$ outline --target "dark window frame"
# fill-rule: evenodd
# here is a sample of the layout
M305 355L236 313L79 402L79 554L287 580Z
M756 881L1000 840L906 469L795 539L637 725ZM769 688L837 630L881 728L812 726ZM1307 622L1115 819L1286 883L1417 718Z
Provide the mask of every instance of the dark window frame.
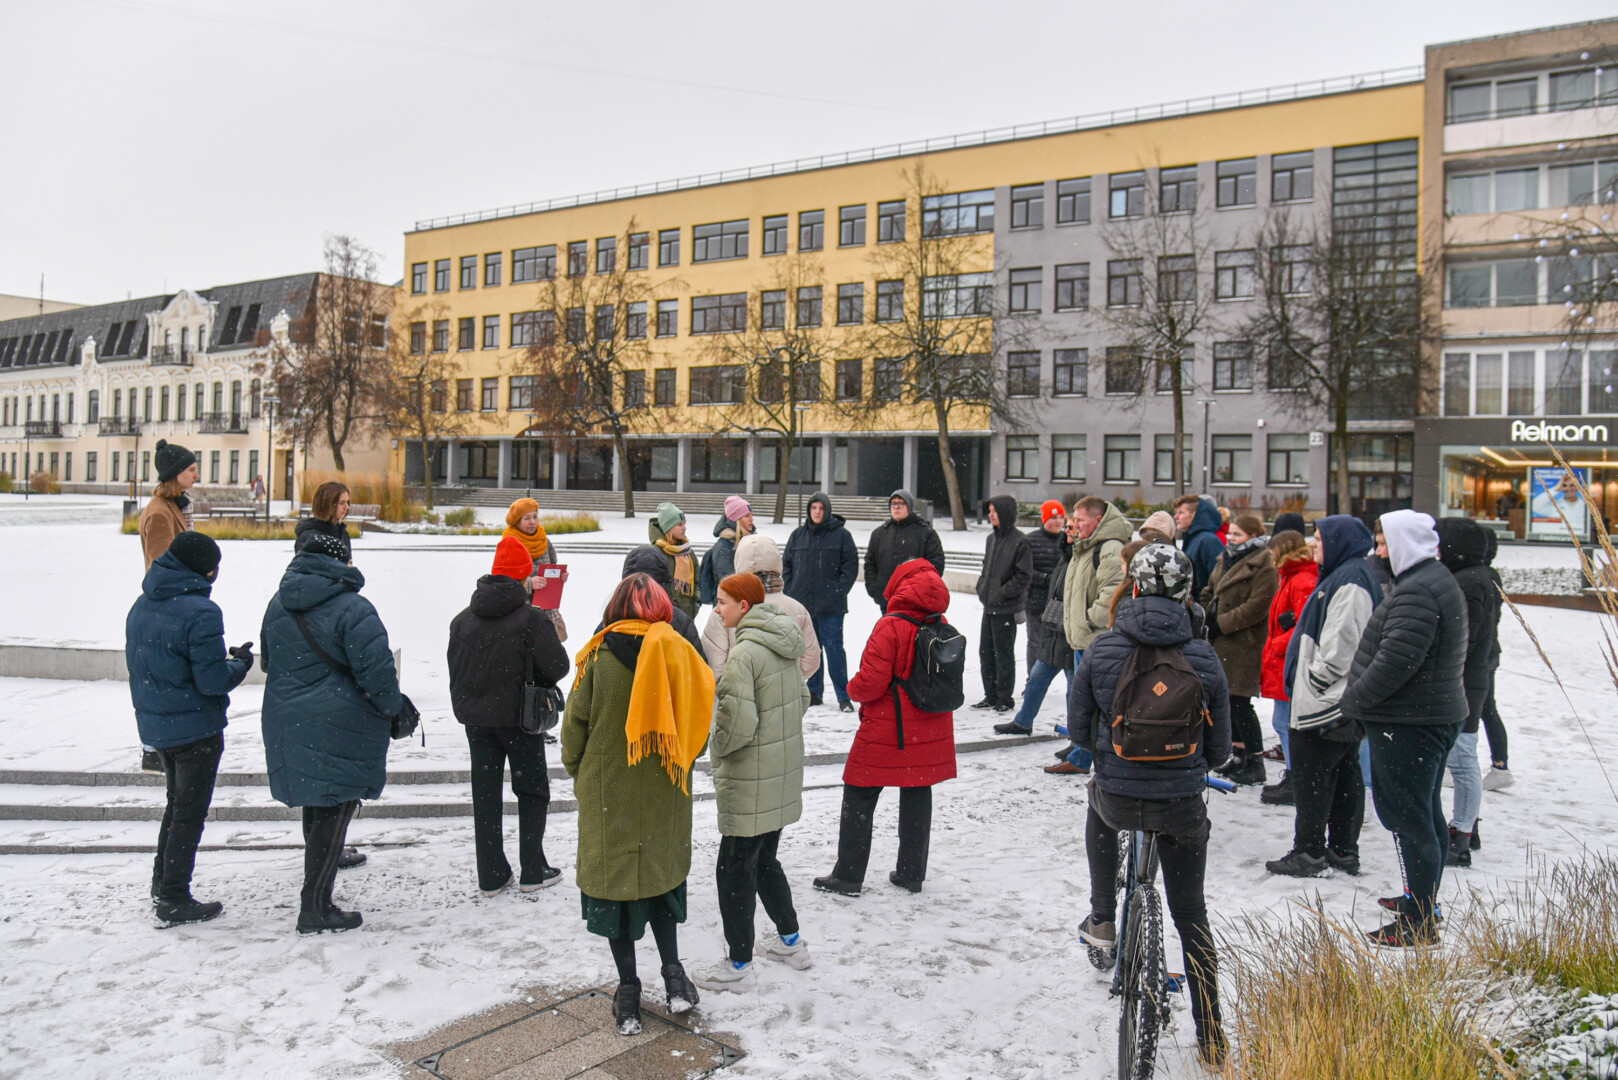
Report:
M865 246L866 240L867 204L839 206L839 248Z

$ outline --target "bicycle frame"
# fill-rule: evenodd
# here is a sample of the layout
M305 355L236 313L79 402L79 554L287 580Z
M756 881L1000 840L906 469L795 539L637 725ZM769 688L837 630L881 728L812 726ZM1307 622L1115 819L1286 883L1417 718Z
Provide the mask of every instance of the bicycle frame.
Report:
M1125 891L1120 903L1116 926L1117 941L1121 944L1126 940L1128 915L1131 899L1137 887L1154 887L1158 869L1157 834L1153 832L1131 831L1128 853L1121 853L1125 859ZM1115 960L1111 994L1116 997L1122 994L1122 963ZM1162 974L1165 987L1167 983L1166 967Z

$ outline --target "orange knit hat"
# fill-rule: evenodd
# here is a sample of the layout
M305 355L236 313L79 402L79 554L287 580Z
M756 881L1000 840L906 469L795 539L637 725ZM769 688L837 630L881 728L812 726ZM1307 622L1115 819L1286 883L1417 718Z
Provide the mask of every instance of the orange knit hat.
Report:
M1065 517L1066 512L1064 506L1060 501L1052 499L1044 502L1041 507L1041 519L1042 525L1057 516Z
M506 521L509 526L515 528L520 520L529 513L539 511L539 505L535 499L525 497L516 500L511 505L506 516Z
M494 575L502 575L523 581L532 575L534 563L532 558L522 543L514 537L506 536L499 541L490 573Z
M761 579L753 573L738 573L726 577L719 583L718 588L734 599L748 603L750 607L765 603L766 593Z

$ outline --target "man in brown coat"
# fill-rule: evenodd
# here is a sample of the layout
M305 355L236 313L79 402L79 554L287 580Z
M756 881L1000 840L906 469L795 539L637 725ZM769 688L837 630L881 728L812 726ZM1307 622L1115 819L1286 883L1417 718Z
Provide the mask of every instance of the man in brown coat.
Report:
M1243 513L1232 520L1227 547L1219 559L1200 598L1207 615L1208 634L1224 668L1229 685L1233 743L1232 761L1219 771L1238 784L1265 783L1266 773L1262 757L1263 735L1251 698L1259 695L1263 651L1268 631L1269 609L1280 585L1273 559L1266 548L1267 539L1262 521L1257 516Z

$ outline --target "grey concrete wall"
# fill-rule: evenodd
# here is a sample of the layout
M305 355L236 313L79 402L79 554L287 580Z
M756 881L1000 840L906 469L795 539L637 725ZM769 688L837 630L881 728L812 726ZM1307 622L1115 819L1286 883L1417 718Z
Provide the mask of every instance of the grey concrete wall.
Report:
M81 681L128 681L129 676L123 649L91 648L72 646L0 644L0 676ZM256 660L244 682L250 684L263 684L266 675ZM402 649L394 649L394 658L396 670L402 665Z

